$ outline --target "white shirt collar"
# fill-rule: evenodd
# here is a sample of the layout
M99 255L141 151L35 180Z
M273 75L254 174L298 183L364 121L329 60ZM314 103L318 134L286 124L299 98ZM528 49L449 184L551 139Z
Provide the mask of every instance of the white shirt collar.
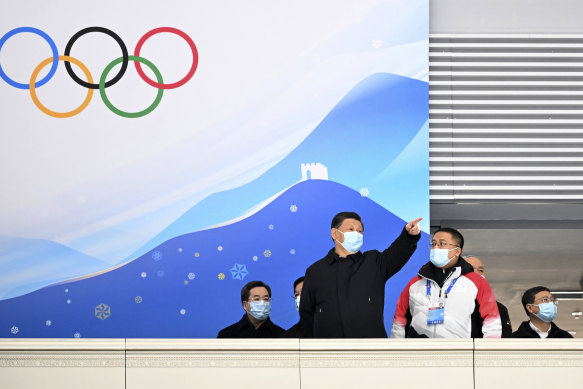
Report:
M529 321L529 324L532 329L542 338L547 338L549 334L551 328L549 325L549 330L545 332L544 332L540 330L535 326L533 325L531 321Z

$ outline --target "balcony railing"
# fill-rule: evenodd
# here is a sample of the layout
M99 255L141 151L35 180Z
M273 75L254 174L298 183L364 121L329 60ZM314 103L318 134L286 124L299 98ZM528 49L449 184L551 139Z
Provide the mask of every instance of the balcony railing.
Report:
M583 369L583 340L571 339L544 340L526 339L473 340L361 339L333 340L305 339L241 340L190 339L0 339L0 389L40 389L44 388L81 389L249 388L303 389L318 388L352 389L441 387L454 388L518 388L579 387Z

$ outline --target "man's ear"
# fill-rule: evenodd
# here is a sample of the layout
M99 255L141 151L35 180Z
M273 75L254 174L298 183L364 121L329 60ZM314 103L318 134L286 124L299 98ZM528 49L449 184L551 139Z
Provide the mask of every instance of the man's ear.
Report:
M343 242L343 234L339 232L336 228L332 228L331 231L331 235L334 242Z

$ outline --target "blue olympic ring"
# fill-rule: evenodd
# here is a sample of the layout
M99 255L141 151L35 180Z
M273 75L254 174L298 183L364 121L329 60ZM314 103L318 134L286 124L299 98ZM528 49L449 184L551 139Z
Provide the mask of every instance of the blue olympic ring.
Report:
M12 30L5 34L0 40L0 51L6 41L11 37L19 33L28 32L38 35L47 41L51 48L53 55L53 60L52 65L47 75L39 81L35 83L35 87L40 87L50 80L57 70L59 60L59 56L57 47L53 40L44 32L38 29L31 27L20 27ZM5 82L14 87L21 89L30 89L30 85L16 82L6 75L0 64L0 76Z

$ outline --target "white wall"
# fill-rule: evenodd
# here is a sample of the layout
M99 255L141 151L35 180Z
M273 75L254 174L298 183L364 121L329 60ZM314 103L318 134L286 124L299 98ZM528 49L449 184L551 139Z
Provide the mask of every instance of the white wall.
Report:
M430 33L569 33L583 33L583 24L580 17L583 13L583 1L577 0L430 0Z

